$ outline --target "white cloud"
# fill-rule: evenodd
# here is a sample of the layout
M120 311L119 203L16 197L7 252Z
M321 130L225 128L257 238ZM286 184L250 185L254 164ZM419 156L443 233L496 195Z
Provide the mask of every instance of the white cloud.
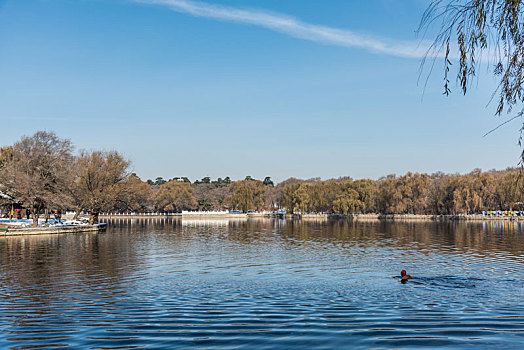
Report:
M431 43L426 42L402 42L370 37L356 33L352 31L307 23L286 15L265 12L260 10L251 10L235 8L188 0L133 0L137 2L165 6L174 11L185 13L195 16L256 25L289 35L293 37L325 44L353 48L362 48L373 52L408 58L424 58Z

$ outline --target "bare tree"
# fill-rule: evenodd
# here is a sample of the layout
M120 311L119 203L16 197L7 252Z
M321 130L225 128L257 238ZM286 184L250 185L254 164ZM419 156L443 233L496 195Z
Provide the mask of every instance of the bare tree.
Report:
M176 180L172 180L161 185L154 198L154 203L155 209L162 211L170 211L179 212L183 210L190 210L195 209L198 205L193 195L193 191L191 186L189 183L181 182Z
M153 192L150 185L140 179L137 175L133 173L127 178L123 184L124 189L120 198L117 198L117 202L115 205L115 209L122 211L133 211L143 209L147 209L152 203Z
M90 153L83 151L80 155L77 162L77 168L78 174L76 179L74 192L78 202L82 209L90 212L90 224L98 223L98 216L101 211L112 209L126 194L126 183L129 177L129 169L130 163L126 160L116 151L107 152L97 151Z
M271 188L265 193L264 198L265 207L272 209L284 207L284 204L282 203L283 193L284 189L288 186L293 185L297 183L305 182L305 180L297 179L293 177L283 181L279 183L275 186Z
M40 211L44 208L60 208L64 209L68 206L70 199L67 189L70 184L70 166L73 161L72 151L73 147L70 139L61 139L51 132L40 131L29 137L25 136L12 146L10 155L4 159L0 171L0 182L5 192L28 207L32 208L33 222L37 225Z
M225 184L219 184L216 182L212 184L204 183L192 184L193 194L199 205L199 209L206 210L212 209L215 210L221 210L224 208L226 199L230 193L230 188Z
M252 210L261 210L264 205L264 196L268 189L268 186L265 186L262 181L246 178L245 180L237 181L231 183L230 186L231 195L228 197L227 201L233 209L241 210L245 212Z

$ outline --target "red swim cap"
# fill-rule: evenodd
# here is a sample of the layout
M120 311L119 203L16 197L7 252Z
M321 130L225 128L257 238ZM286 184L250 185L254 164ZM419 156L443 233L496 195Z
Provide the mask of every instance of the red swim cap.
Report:
M402 270L401 272L401 276L405 276L407 274L406 270Z

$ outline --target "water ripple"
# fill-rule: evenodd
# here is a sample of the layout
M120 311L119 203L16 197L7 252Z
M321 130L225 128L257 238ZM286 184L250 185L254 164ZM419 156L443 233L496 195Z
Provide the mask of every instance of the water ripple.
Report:
M0 347L9 349L66 348L116 349L201 347L206 348L330 348L351 346L356 348L483 347L520 347L524 340L524 235L522 226L489 226L481 224L387 224L359 224L344 222L300 223L265 220L232 223L218 226L184 225L175 220L119 222L103 234L4 238L0 240ZM400 283L398 272L403 267L416 277L405 284Z

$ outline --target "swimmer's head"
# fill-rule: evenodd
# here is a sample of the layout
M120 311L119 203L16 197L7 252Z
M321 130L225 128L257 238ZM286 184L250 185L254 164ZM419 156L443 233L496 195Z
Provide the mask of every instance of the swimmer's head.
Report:
M406 275L407 274L406 270L402 270L401 273L401 275L402 277Z

